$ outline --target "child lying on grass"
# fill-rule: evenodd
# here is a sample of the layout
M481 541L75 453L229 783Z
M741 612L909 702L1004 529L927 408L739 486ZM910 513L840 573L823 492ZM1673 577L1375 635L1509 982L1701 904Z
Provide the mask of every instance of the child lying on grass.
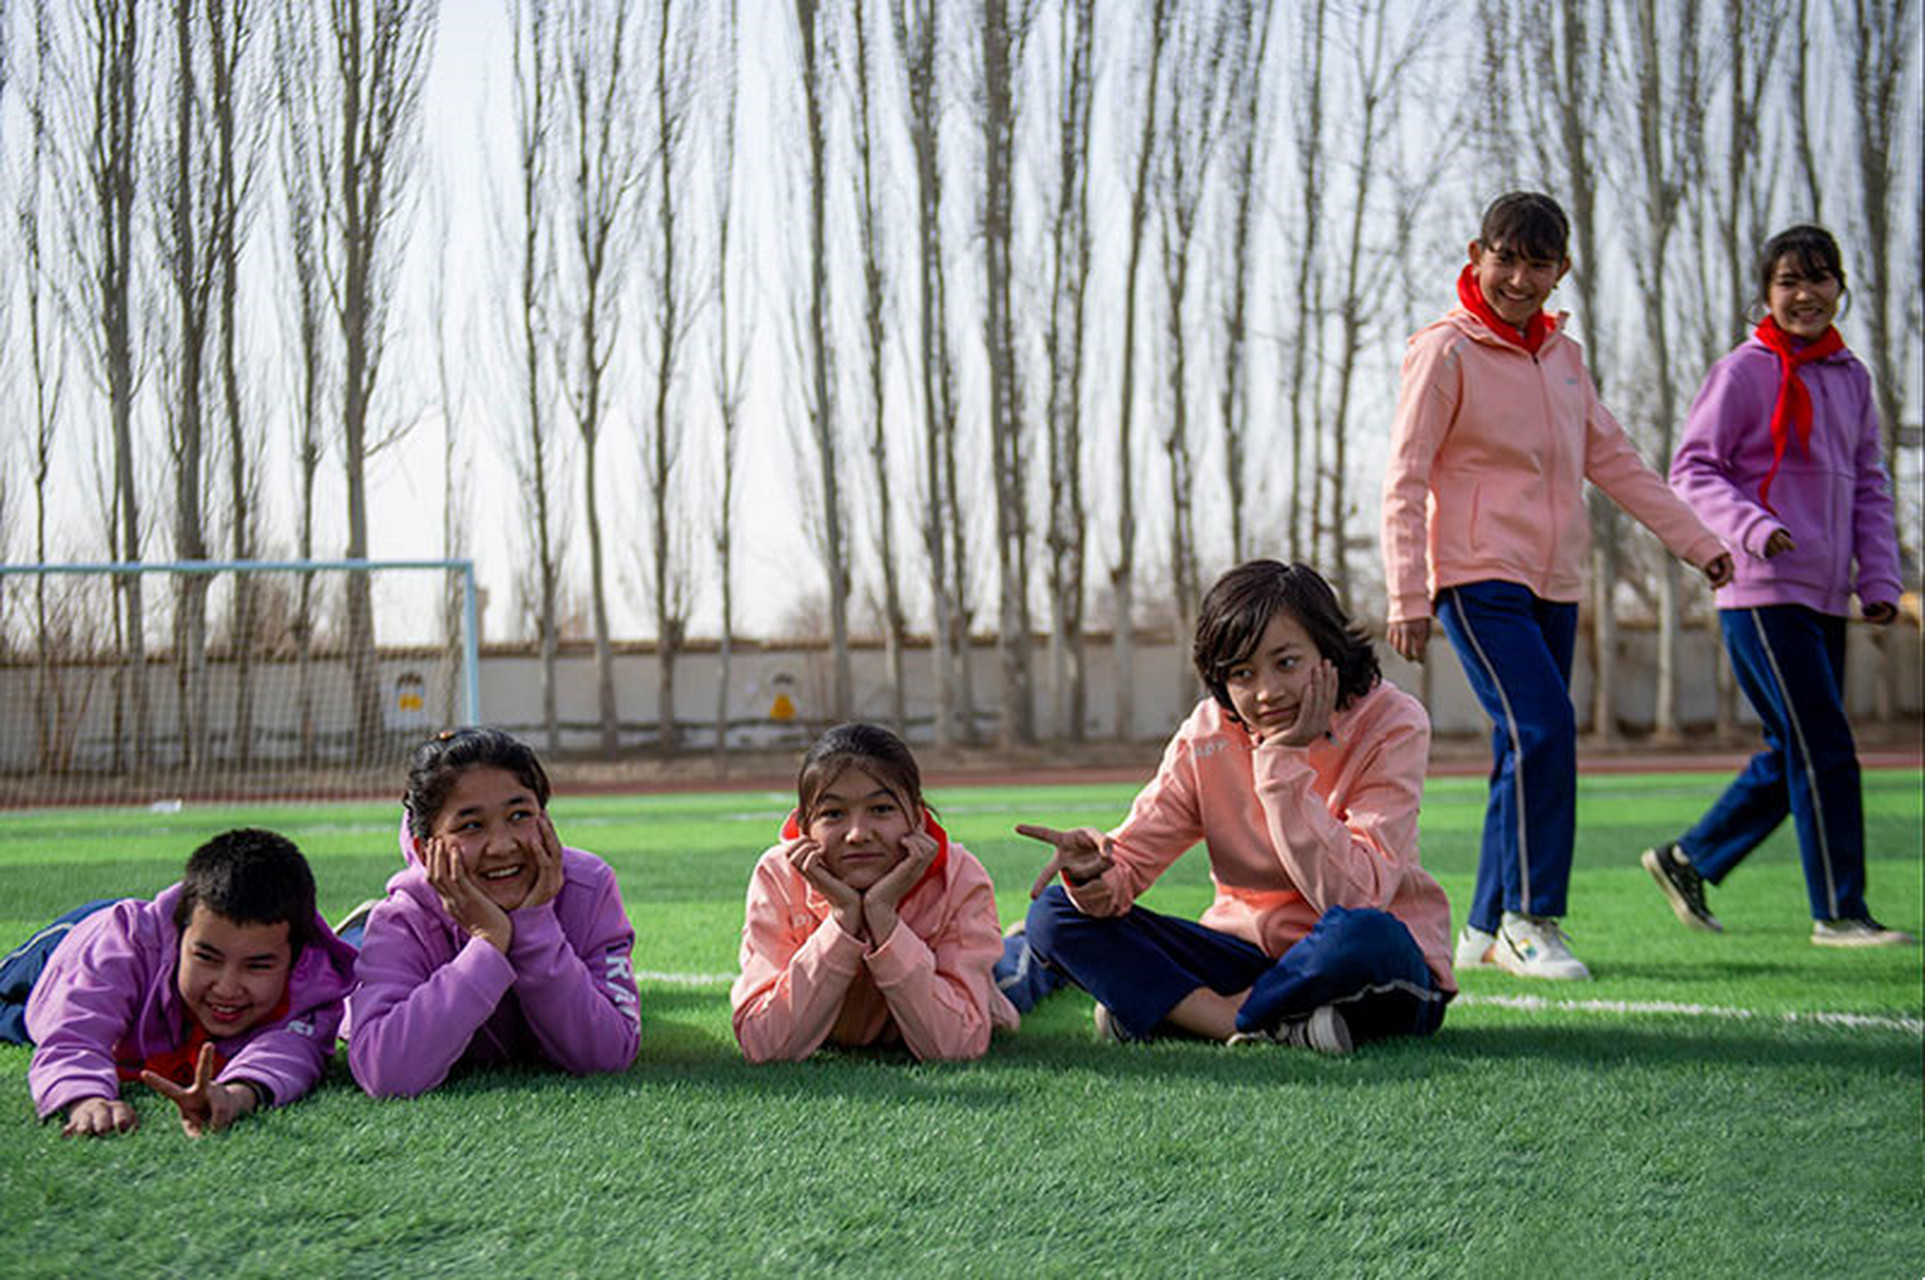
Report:
M829 730L809 749L798 776L798 807L783 824L780 841L757 861L748 891L741 947L741 972L731 993L735 1034L750 1061L806 1059L827 1041L843 1045L902 1044L921 1059L972 1059L985 1053L993 1027L1014 1028L1017 1012L991 982L991 968L1002 951L991 881L976 857L950 840L925 807L916 760L898 736L878 726L853 722Z
M407 867L388 881L388 895L368 915L349 1012L349 1063L355 1079L370 1096L414 1096L438 1086L455 1066L518 1062L549 1063L577 1074L623 1070L634 1060L639 1044L639 1002L631 966L633 935L613 871L596 855L561 846L546 811L550 782L534 751L505 732L487 727L443 732L417 748L411 761L400 841Z
M242 828L212 838L190 856L182 880L150 901L133 899L97 904L50 949L18 956L41 972L17 975L31 988L25 1007L25 1033L36 1047L27 1077L36 1111L43 1120L64 1109L66 1136L132 1132L138 1113L120 1097L120 1085L137 1079L174 1102L189 1136L223 1129L258 1107L291 1103L314 1086L334 1045L353 971L354 951L334 937L315 909L315 883L305 860L293 843L273 832Z

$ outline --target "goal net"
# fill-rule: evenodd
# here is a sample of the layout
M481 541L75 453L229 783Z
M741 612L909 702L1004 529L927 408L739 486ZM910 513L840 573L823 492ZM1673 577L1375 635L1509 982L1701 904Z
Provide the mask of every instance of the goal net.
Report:
M211 562L0 566L0 805L145 804L164 808L189 799L299 800L400 793L408 751L429 733L479 719L474 573L470 561Z

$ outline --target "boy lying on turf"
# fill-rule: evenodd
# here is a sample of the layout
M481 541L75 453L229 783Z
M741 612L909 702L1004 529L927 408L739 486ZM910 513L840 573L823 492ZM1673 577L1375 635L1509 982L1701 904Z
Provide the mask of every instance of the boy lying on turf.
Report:
M214 837L190 856L182 880L150 901L133 899L110 903L75 924L47 957L26 1002L25 1026L36 1049L27 1075L34 1106L43 1120L64 1109L64 1135L130 1133L139 1123L135 1109L120 1097L120 1084L138 1079L174 1102L189 1136L222 1129L257 1107L290 1103L314 1086L334 1045L353 971L354 951L336 939L315 909L315 886L308 864L290 840L272 832L243 828Z

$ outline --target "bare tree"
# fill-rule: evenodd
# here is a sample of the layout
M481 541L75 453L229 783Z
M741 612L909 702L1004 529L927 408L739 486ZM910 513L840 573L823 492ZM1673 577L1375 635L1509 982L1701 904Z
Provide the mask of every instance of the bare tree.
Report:
M988 367L989 420L999 582L998 649L1000 680L999 742L1005 746L1034 741L1030 615L1028 596L1029 515L1025 480L1027 470L1021 393L1018 384L1017 339L1011 304L1012 271L1016 62L1026 21L1021 14L1012 24L1007 0L981 0L979 84L983 154L980 225L985 267L984 333Z
M369 456L394 438L393 431L369 436L375 396L384 357L401 240L400 233L418 153L420 99L437 12L435 0L328 0L326 49L315 84L317 117L327 123L315 133L321 189L330 193L324 235L329 295L341 339L341 436L347 507L347 558L366 559L369 553L366 471ZM371 759L381 725L370 584L365 574L354 574L346 582L347 649L354 708L354 757Z
M891 0L891 24L905 75L907 124L916 169L917 223L917 370L921 396L923 483L921 536L929 570L937 702L934 735L938 747L973 736L970 677L969 541L957 503L956 464L957 417L955 383L948 331L942 226L941 87L938 71L939 9L934 0Z
M1571 223L1575 283L1589 371L1601 395L1607 384L1607 352L1599 301L1605 249L1599 229L1600 164L1595 127L1597 107L1607 91L1614 32L1611 6L1591 0L1557 0L1542 21L1528 20L1518 24L1518 38L1527 42L1532 56L1514 60L1524 76L1517 95L1539 172L1560 192ZM1587 499L1593 536L1592 603L1593 734L1604 745L1615 740L1618 640L1615 596L1620 575L1620 523L1616 507L1607 496L1594 490Z
M258 12L250 0L208 0L205 13L211 93L209 103L215 154L214 179L210 192L210 247L218 268L217 298L220 376L230 514L230 558L244 561L255 557L258 516L252 496L258 486L259 458L264 435L260 420L245 409L241 375L240 305L244 251L254 203L255 178L267 138L269 78L257 71L249 48L255 41ZM233 757L243 769L250 763L253 749L254 578L238 573L233 580L235 695Z
M1159 239L1166 296L1164 305L1165 349L1169 361L1167 415L1163 444L1168 466L1174 632L1179 639L1193 632L1200 591L1194 523L1194 452L1190 436L1190 321L1191 264L1198 219L1212 157L1227 122L1225 105L1230 85L1225 47L1231 26L1200 4L1179 4L1175 16L1167 111L1161 139L1158 188ZM1188 706L1195 698L1196 679L1189 663L1176 664L1177 706Z
M675 499L683 435L679 416L671 412L671 398L691 309L693 256L687 252L688 173L691 166L689 116L695 90L697 42L683 28L689 19L676 20L674 0L658 0L653 85L656 236L646 255L652 266L654 365L653 405L642 429L643 468L652 532L648 570L657 640L658 743L663 752L673 751L679 743L675 715L675 661L682 642L689 609L688 552Z
M469 466L471 450L463 436L464 408L468 380L457 376L450 362L450 351L472 349L473 343L451 336L450 318L454 311L448 298L450 232L449 187L437 183L433 200L433 239L438 251L438 266L429 278L422 326L433 334L432 359L441 426L441 558L453 561L467 557L470 541L472 478ZM458 652L464 624L463 584L453 571L445 571L441 591L439 624L444 656L440 706L455 707L460 666L453 657Z
M1906 335L1905 312L1917 309L1916 256L1907 255L1898 229L1908 217L1917 219L1919 190L1900 183L1899 166L1907 128L1907 98L1916 104L1916 59L1919 42L1918 0L1848 0L1838 9L1839 26L1848 27L1852 37L1842 43L1852 51L1851 75L1852 168L1856 182L1854 238L1859 241L1870 342L1870 366L1883 437L1885 467L1896 498L1900 441L1905 429L1906 359L1917 351L1916 330ZM1896 708L1897 656L1890 627L1879 631L1883 676L1877 683L1876 709L1879 720L1890 722ZM1918 549L1914 528L1902 519L1894 521L1903 563L1915 563ZM1915 141L1918 123L1915 113L1908 126Z
M1328 482L1329 506L1326 527L1332 539L1325 569L1340 598L1350 598L1347 485L1350 407L1359 364L1366 342L1384 319L1396 262L1393 256L1378 252L1369 239L1368 219L1379 185L1391 168L1384 157L1402 123L1404 96L1411 69L1432 38L1443 12L1430 8L1413 20L1394 17L1386 0L1360 0L1345 21L1353 40L1344 112L1354 128L1348 225L1340 247L1340 290L1336 303L1339 338L1334 372L1336 401L1328 420L1331 455Z
M1135 390L1137 286L1150 199L1158 115L1159 87L1172 0L1151 0L1146 36L1148 65L1143 75L1142 118L1134 157L1129 206L1128 261L1125 277L1121 375L1118 422L1117 559L1112 571L1114 675L1116 686L1116 734L1127 742L1134 734L1134 603L1136 536L1133 425Z
M168 80L172 121L168 162L157 166L155 193L161 207L156 220L164 269L177 311L162 375L173 380L169 405L170 451L174 467L174 556L181 561L207 560L203 507L206 461L203 403L206 349L212 320L211 301L219 262L212 250L209 211L200 206L212 183L211 156L200 144L207 110L201 76L200 42L196 39L193 0L170 0L170 44L172 59ZM204 764L206 702L206 595L210 580L202 573L177 576L174 637L183 766L191 770Z
M1692 184L1686 197L1696 232L1690 243L1702 288L1688 291L1683 303L1693 309L1702 365L1708 367L1744 334L1749 288L1748 256L1764 240L1778 169L1763 154L1763 115L1775 75L1781 34L1788 16L1785 0L1727 0L1714 11L1705 106L1715 117L1706 126L1722 125L1722 164L1707 161L1698 181ZM1730 741L1736 732L1737 685L1720 633L1719 611L1708 607L1701 618L1716 657L1714 716L1717 739Z
M1810 221L1821 224L1825 221L1823 196L1824 178L1813 149L1820 139L1812 118L1810 99L1812 83L1825 83L1825 76L1814 74L1811 36L1814 19L1811 9L1811 0L1794 0L1793 27L1796 33L1795 72L1787 89L1793 120L1792 136L1795 153L1798 159L1798 173L1803 182L1808 203L1805 213Z
M1246 454L1249 399L1245 368L1252 261L1252 224L1261 136L1266 135L1263 91L1274 0L1232 0L1229 13L1230 37L1235 43L1231 88L1229 195L1231 252L1227 261L1228 291L1221 315L1223 330L1222 377L1219 395L1232 561L1241 563L1248 555Z
M54 76L52 20L46 0L33 0L31 32L32 76L25 99L26 157L13 211L21 245L21 293L25 308L25 355L31 401L29 459L34 506L33 552L36 564L50 562L48 531L49 483L60 420L65 377L64 347L56 338L43 221L46 182L57 179L50 115ZM53 662L47 580L41 575L34 584L36 758L43 769L53 768L59 727L68 721L61 669Z
M138 127L143 43L138 0L90 0L76 15L77 37L65 81L71 94L62 141L75 156L80 180L66 189L72 201L66 213L78 295L69 303L93 371L106 397L113 453L103 512L115 558L129 563L141 560L142 530L133 413L138 370L133 338L135 231L139 140ZM146 686L143 593L140 573L117 577L116 641L120 660L114 683L113 766L124 771L130 759L143 769L152 761L150 713ZM130 706L133 723L131 755L125 739L125 717Z
M725 762L729 727L729 700L734 639L733 553L734 481L746 368L747 338L737 344L731 312L731 245L735 207L734 194L739 61L738 17L735 0L729 0L723 13L716 82L723 98L717 137L712 206L716 237L713 292L716 301L712 375L718 418L719 491L712 526L721 598L718 686L715 735L718 766Z
M551 500L554 439L544 352L550 343L554 280L549 175L553 122L550 84L558 69L553 53L552 12L548 0L506 0L512 42L514 133L518 207L516 276L521 418L515 429L514 467L524 504L534 515L532 536L535 564L542 717L548 751L560 750L556 677L559 558Z
M275 9L275 90L280 133L280 173L286 216L283 244L290 268L295 404L292 445L296 472L297 506L296 556L302 561L313 559L316 521L315 491L324 448L324 398L330 367L327 342L323 270L319 242L326 203L315 158L320 122L311 88L319 75L317 30L301 9L286 7ZM316 607L314 575L300 574L292 628L296 651L299 760L312 765L317 752L312 662Z
M633 128L634 108L627 85L632 73L631 0L570 0L563 10L560 55L566 89L570 172L566 181L570 233L563 281L570 327L562 381L583 449L583 516L588 538L601 751L612 758L619 746L619 726L607 605L605 560L597 467L598 445L606 423L607 396L606 375L619 325L619 289L625 254L612 252L619 234L626 235L641 182L642 160Z
M1289 547L1292 560L1302 560L1316 544L1317 481L1314 463L1306 486L1305 442L1317 440L1319 361L1313 357L1313 344L1322 330L1323 251L1322 192L1326 177L1324 35L1330 0L1307 0L1306 11L1298 15L1294 60L1294 174L1299 203L1295 270L1289 295L1297 320L1290 344L1287 379L1290 414L1290 454Z
M1071 741L1083 740L1086 709L1086 663L1083 627L1087 544L1082 431L1087 305L1092 246L1089 206L1089 153L1095 79L1094 52L1096 11L1094 0L1061 0L1058 41L1060 68L1056 85L1056 191L1050 230L1050 306L1045 346L1048 362L1049 394L1045 425L1049 454L1048 583L1051 612L1050 654L1055 692L1055 733Z
M904 656L906 621L903 609L893 527L898 504L887 500L891 489L886 411L887 310L889 303L884 258L886 246L886 208L876 186L878 161L874 136L876 74L866 0L854 0L851 18L855 52L855 89L853 132L857 161L854 173L863 282L863 323L867 430L877 550L883 585L884 645L892 725L900 732L906 727Z
M1645 304L1655 385L1652 409L1659 467L1667 465L1673 449L1678 398L1670 335L1673 306L1669 258L1686 190L1698 178L1705 92L1699 7L1691 3L1668 4L1661 0L1638 0L1628 30L1623 101L1633 104L1638 115L1633 154L1627 158L1635 201L1643 217L1642 238L1633 263ZM1661 740L1678 737L1677 673L1681 578L1676 559L1666 555L1658 581L1659 632L1654 730Z
M827 45L821 6L817 0L793 0L803 101L808 192L807 242L809 263L808 299L802 329L803 356L808 374L803 395L810 438L814 447L820 488L820 547L826 571L832 666L831 713L837 720L848 718L853 704L853 684L848 642L849 561L839 474L837 415L832 393L834 356L829 307L827 209L829 174L825 117Z

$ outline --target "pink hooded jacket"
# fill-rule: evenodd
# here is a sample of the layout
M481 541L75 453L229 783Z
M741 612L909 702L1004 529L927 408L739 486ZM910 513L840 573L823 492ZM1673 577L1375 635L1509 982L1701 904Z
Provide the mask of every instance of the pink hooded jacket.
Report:
M1249 942L1275 958L1302 939L1332 906L1382 909L1404 922L1444 991L1456 991L1451 965L1448 898L1418 860L1418 819L1430 737L1429 719L1421 703L1385 680L1333 717L1329 737L1306 748L1259 743L1212 698L1201 700L1167 747L1157 775L1137 797L1126 820L1112 832L1112 865L1099 877L1080 885L1064 884L1071 901L1088 916L1122 916L1175 860L1201 840L1205 842L1216 896L1200 923Z
M936 828L948 851L936 872L912 888L899 905L897 929L878 947L848 934L834 921L832 905L787 860L784 843L772 847L758 859L748 890L740 953L741 972L731 991L735 1035L750 1062L806 1059L827 1040L845 1046L901 1041L920 1059L974 1059L986 1051L993 1027L1015 1028L1017 1011L995 986L991 970L1003 951L991 880L977 858Z
M188 1018L175 983L181 937L173 921L182 886L175 884L150 901L129 898L94 913L76 925L54 951L27 1001L26 1023L36 1047L27 1076L37 1114L44 1119L77 1100L119 1097L118 1064L137 1067L152 1055L180 1048L189 1040ZM257 1024L236 1036L212 1041L225 1064L216 1077L221 1083L245 1079L266 1087L275 1106L297 1100L317 1082L332 1051L354 973L355 950L337 939L317 912L312 938L288 973L286 1016Z
M1599 399L1576 342L1562 332L1564 316L1535 357L1499 337L1461 306L1412 336L1405 356L1390 455L1382 487L1382 539L1391 623L1431 617L1433 597L1445 587L1489 579L1518 583L1546 601L1575 602L1581 598L1591 543L1583 482L1588 479L1658 536L1674 555L1702 568L1725 550L1718 539L1643 461Z
M436 1087L458 1063L546 1062L576 1074L623 1070L632 1063L639 1046L639 1001L630 961L634 938L612 869L592 853L563 848L564 885L552 902L510 913L514 931L507 954L459 928L429 883L404 814L399 841L408 866L389 880L387 898L370 914L356 971L358 985L349 999L349 1063L355 1079L371 1096L414 1096Z

